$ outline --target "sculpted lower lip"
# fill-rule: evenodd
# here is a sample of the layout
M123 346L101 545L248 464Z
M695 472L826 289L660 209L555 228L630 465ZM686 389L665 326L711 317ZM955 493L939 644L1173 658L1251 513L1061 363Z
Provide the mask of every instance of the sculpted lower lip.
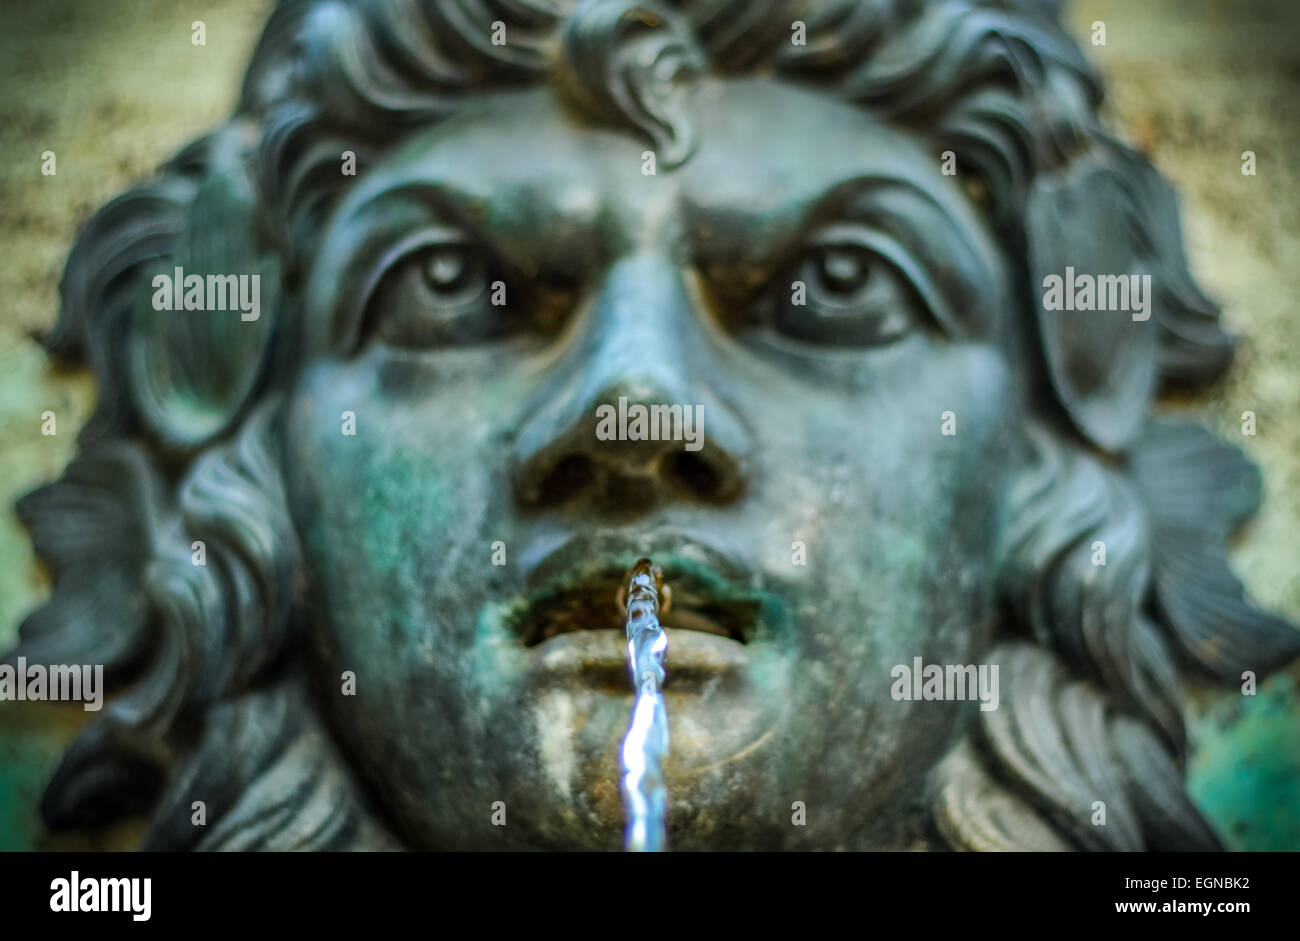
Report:
M596 530L576 534L554 531L537 537L532 547L524 552L520 562L529 588L538 588L560 576L590 567L602 560L616 563L624 568L638 557L649 556L669 570L669 561L673 559L704 567L729 581L739 583L752 568L746 561L742 552L703 540L691 533L671 528L656 528L634 536L619 530Z
M617 610L613 600L619 589L621 578L618 570L611 570L601 575L587 578L577 585L557 588L536 599L519 613L514 620L515 629L527 647L535 647L565 634L608 630L622 634L625 618ZM740 644L746 643L757 619L758 605L755 601L732 598L701 589L697 581L682 579L673 589L673 600L669 609L660 614L660 622L674 634L687 632L709 634Z
M623 695L631 690L627 661L625 637L621 631L588 629L556 635L531 649L532 669L554 681L592 686ZM669 639L665 691L688 690L711 680L737 673L750 665L750 656L745 646L727 638L707 633L669 629Z

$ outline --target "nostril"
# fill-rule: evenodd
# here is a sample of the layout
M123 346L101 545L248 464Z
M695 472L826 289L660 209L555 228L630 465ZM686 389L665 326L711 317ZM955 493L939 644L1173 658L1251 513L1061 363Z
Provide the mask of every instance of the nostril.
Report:
M565 502L592 484L595 478L595 469L590 458L583 454L571 454L558 461L546 474L537 492L538 502L545 505L557 505Z
M690 495L700 499L712 501L722 499L727 482L712 463L693 452L685 451L677 451L664 456L663 475L676 486Z

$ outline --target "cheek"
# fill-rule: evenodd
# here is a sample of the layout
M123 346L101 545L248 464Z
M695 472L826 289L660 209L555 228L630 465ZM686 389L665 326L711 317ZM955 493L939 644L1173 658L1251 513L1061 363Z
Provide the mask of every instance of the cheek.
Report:
M286 443L290 503L313 578L322 622L335 636L383 633L386 644L421 648L469 641L470 619L453 617L452 612L477 610L472 590L496 571L489 563L499 503L483 420L464 408L439 406L439 395L399 396L382 387L383 369L361 358L347 364L319 363L302 377L289 408Z
M1004 355L993 347L930 341L885 354L860 388L826 391L805 386L793 391L782 389L764 413L766 430L758 444L763 469L756 494L796 539L799 531L826 545L822 562L871 560L888 546L899 546L900 560L920 564L954 543L980 547L992 532L973 524L995 508L1019 433L1019 412Z
M493 581L510 571L489 563L503 503L494 487L483 416L439 405L434 390L418 398L383 388L383 369L362 360L344 364L321 363L306 372L293 392L286 418L287 486L310 577L311 657L323 689L337 689L342 671L356 672L357 695L328 697L335 725L364 768L382 770L375 782L396 806L405 806L413 794L435 794L444 784L427 778L438 754L470 754L478 721L475 704L492 697L492 675L475 655L478 611L503 589ZM406 808L406 819L423 820L427 807ZM388 794L392 782L420 784ZM347 425L344 412L354 413L355 425Z
M822 717L817 724L828 753L838 744L855 757L837 799L858 799L855 781L893 781L905 788L943 752L961 727L962 702L899 702L891 694L894 667L920 657L927 663L977 664L993 626L997 508L1017 424L1011 381L1001 355L991 349L947 345L927 351L906 369L907 383L883 387L806 427L806 452L825 456L820 484L803 492L815 502L818 525L807 527L809 559L801 590L795 697L802 714Z
M1018 427L1011 381L1003 357L993 348L944 344L928 348L897 371L898 383L880 383L870 396L825 412L805 427L804 453L824 456L815 487L803 487L802 530L809 535L809 572L817 593L829 600L817 605L835 621L803 636L824 639L837 655L879 668L923 652L922 645L941 645L952 657L977 645L991 612L998 504ZM830 651L821 649L808 653L821 659Z
M897 540L917 542L926 560L948 567L956 558L988 562L994 535L993 518L1009 471L1019 424L1010 373L1001 354L989 346L954 346L926 359L905 389L891 398L893 417L879 416L881 427L890 427L890 435L872 437L870 464L863 468L868 488L892 525Z

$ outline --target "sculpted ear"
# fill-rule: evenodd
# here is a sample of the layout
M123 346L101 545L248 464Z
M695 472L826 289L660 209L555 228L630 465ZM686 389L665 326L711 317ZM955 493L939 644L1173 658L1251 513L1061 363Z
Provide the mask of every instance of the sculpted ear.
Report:
M67 361L89 364L99 381L100 395L95 414L82 433L81 442L143 431L168 449L192 452L230 427L241 415L266 367L279 299L279 266L275 255L263 247L255 221L255 198L245 171L242 128L232 124L192 144L165 167L156 181L115 199L99 211L78 238L62 280L60 319L47 344L51 353ZM242 275L251 296L252 276L258 276L258 318L245 320L237 299L227 294L223 310L155 310L154 276L164 274L170 279L178 266L191 275Z
M227 131L212 135L178 157L172 166L195 179L189 199L175 207L174 237L167 251L144 269L133 305L125 367L127 387L139 418L163 445L187 450L197 448L230 427L250 399L265 366L279 302L279 267L274 255L259 245L254 194L243 167L235 133ZM186 278L217 276L225 293L204 291L204 305L216 300L218 309L188 310L156 309L154 275L166 275L170 285L179 266Z
M1098 157L1088 158L1059 173L1039 176L1026 199L1026 232L1029 270L1040 343L1052 389L1075 428L1091 443L1110 451L1125 450L1135 441L1157 388L1200 387L1218 378L1232 361L1233 339L1220 327L1219 308L1197 286L1187 267L1175 193L1140 153L1109 143ZM1069 266L1080 276L1150 276L1149 290L1142 286L1143 320L1133 320L1135 304L1130 290L1129 310L1045 310L1045 277L1064 277Z
M1061 299L1072 299L1074 291L1068 269L1077 277L1152 275L1150 243L1145 234L1133 181L1113 165L1089 163L1061 174L1041 176L1030 192L1026 209L1028 261L1040 341L1052 389L1076 429L1091 442L1107 450L1121 450L1137 437L1157 386L1157 322L1154 313L1148 320L1134 320L1133 310L1047 309L1074 305L1049 303L1044 280L1052 276L1063 280Z

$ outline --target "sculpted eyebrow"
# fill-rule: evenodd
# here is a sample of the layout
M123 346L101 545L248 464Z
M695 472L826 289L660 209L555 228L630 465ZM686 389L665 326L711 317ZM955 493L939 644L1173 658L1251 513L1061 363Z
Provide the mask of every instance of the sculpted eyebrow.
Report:
M562 280L576 276L593 264L600 244L596 227L579 213L565 212L555 201L512 199L512 188L485 196L475 189L461 188L454 180L408 179L373 182L333 220L319 263L326 266L325 282L332 287L322 291L313 310L326 306L329 341L335 348L348 349L354 347L370 296L385 272L403 256L445 240L478 247L519 278L531 281Z
M372 185L374 192L363 191L354 202L346 203L332 222L317 263L323 274L308 297L309 324L322 317L328 326L328 341L336 348L351 349L355 344L369 297L386 270L401 256L452 235L465 226L453 201L448 201L442 188L425 181L410 181L382 187Z
M696 211L690 228L696 259L705 273L750 282L775 275L785 266L795 261L813 233L830 227L856 224L879 231L896 242L915 264L913 272L926 275L918 287L949 330L979 332L991 319L1000 301L999 280L994 261L982 243L982 233L953 204L957 196L893 173L862 174L838 181L811 198L796 197L784 204L757 208L741 206Z
M892 175L857 175L826 186L789 193L785 199L767 199L769 187L759 184L763 191L750 198L739 198L719 203L696 200L689 192L684 198L684 209L689 221L692 239L699 245L701 257L737 256L737 260L756 262L778 258L789 251L818 225L842 220L845 206L856 196L869 197L872 190L892 185L908 187L915 185ZM708 191L705 201L715 197Z
M465 227L467 234L494 253L521 276L531 279L578 275L596 263L602 241L599 230L602 201L581 192L582 199L574 199L574 186L589 186L576 180L566 185L550 179L510 178L489 185L486 181L460 181L451 178L425 183L432 198L447 211L447 219Z
M823 200L820 208L839 220L866 224L893 236L926 275L928 283L916 284L943 325L954 335L985 332L1003 303L999 265L973 214L964 214L959 207L961 196L924 181L918 182L894 176L857 177L834 188Z

